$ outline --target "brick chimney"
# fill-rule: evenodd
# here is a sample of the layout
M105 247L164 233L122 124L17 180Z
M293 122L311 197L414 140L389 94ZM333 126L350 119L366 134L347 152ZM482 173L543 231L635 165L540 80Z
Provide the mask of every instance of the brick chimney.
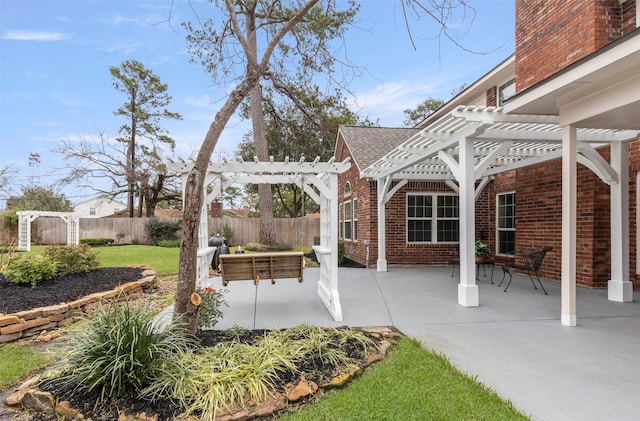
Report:
M521 91L563 69L569 65L590 54L635 28L635 2L630 0L589 0L567 1L525 0L516 0L516 74L517 92Z
M215 218L221 218L222 216L223 206L222 202L217 199L210 203L210 217Z

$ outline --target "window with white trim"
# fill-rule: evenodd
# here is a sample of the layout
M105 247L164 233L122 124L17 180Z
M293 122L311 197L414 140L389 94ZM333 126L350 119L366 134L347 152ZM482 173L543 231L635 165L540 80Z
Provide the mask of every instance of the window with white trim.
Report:
M344 207L344 240L352 240L352 201L347 201L343 203Z
M358 236L358 202L357 198L354 198L353 201L353 240L357 242Z
M95 216L96 214L96 209L95 207L91 207L89 210L89 215Z
M457 195L435 194L419 194L409 193L407 197L407 243L416 243L459 242L459 199Z
M349 182L346 182L345 185L343 192L344 196L349 196L351 193L351 187Z
M511 80L502 85L498 89L498 106L502 106L504 103L506 101L516 93L516 88L515 79L511 79Z
M515 253L516 232L515 219L516 206L515 201L515 192L510 192L506 193L501 193L497 194L496 207L497 205L497 216L496 220L497 224L497 254L510 254Z

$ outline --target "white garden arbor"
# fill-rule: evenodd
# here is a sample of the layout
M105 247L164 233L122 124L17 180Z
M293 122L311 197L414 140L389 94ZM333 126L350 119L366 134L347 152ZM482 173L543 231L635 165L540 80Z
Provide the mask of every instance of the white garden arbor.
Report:
M320 207L320 244L313 247L320 264L320 277L318 283L318 294L335 321L343 321L338 289L338 189L337 176L350 168L350 161L335 162L333 158L328 162L320 162L319 157L312 161L306 162L304 158L298 161L291 161L287 158L284 162L274 162L272 157L269 162L260 162L256 157L253 162L211 162L208 167L205 182L204 202L200 217L197 271L197 283L206 282L215 249L208 246L209 233L207 219L206 204L210 203L232 184L294 184L300 186ZM193 162L171 162L168 167L182 175L183 187L187 176L193 167ZM205 191L210 186L211 194Z
M39 217L58 217L64 220L67 224L67 245L79 245L79 215L74 213L66 212L34 211L19 211L15 213L19 216L18 231L18 250L23 251L31 251L31 222L32 222Z

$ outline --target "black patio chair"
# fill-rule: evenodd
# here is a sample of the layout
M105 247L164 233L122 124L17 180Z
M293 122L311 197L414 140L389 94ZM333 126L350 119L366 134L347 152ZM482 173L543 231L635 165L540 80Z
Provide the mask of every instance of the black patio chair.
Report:
M546 296L548 294L540 280L538 273L545 256L547 252L553 249L553 247L546 247L542 247L523 250L520 253L523 259L523 264L515 264L515 254L511 253L507 255L507 259L504 265L502 265L503 277L498 287L500 287L504 281L507 274L509 275L509 281L504 290L506 293L512 281L512 273L513 269L522 271L526 273L530 279L535 289L538 289L534 280L534 276Z

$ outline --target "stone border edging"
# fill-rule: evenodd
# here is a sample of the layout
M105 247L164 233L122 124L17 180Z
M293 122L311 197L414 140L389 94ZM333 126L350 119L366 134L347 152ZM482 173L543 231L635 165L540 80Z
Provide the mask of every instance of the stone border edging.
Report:
M109 301L123 293L127 299L135 299L142 293L146 293L157 283L157 273L151 269L145 267L140 279L123 284L109 291L94 293L70 302L45 307L41 307L10 314L0 314L0 344L6 343L33 336L44 330L54 329L68 325L85 317L94 314L101 302Z

